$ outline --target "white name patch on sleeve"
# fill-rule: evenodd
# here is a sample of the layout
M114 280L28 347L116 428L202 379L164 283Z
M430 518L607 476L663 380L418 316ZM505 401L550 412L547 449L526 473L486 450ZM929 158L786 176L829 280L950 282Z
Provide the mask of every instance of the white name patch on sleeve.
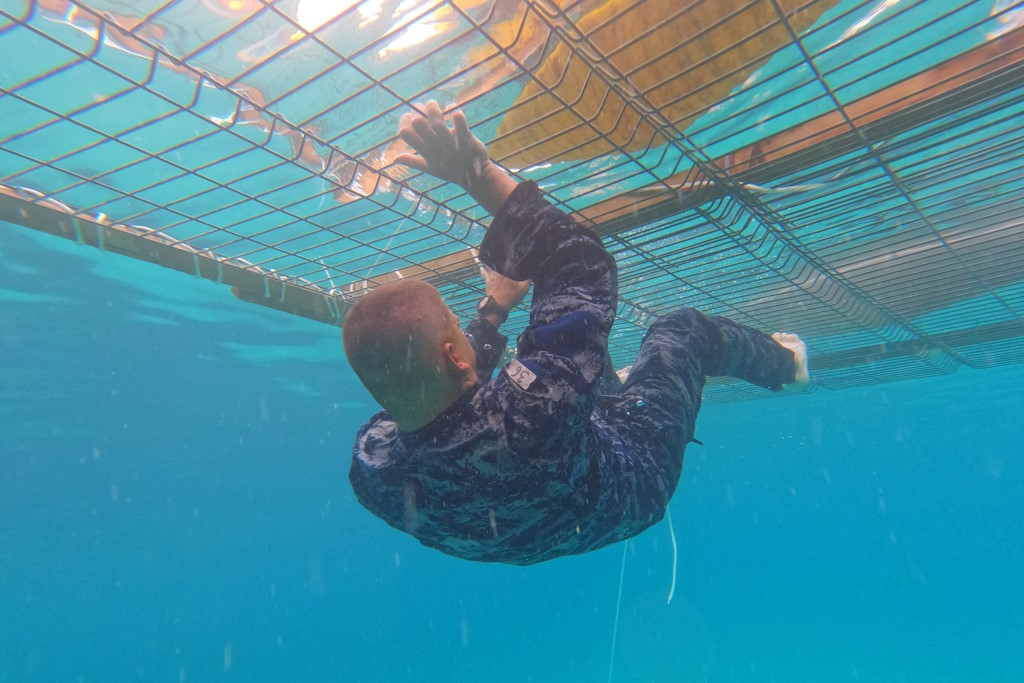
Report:
M537 378L536 374L517 359L511 362L506 366L505 371L511 380L524 390L527 390Z

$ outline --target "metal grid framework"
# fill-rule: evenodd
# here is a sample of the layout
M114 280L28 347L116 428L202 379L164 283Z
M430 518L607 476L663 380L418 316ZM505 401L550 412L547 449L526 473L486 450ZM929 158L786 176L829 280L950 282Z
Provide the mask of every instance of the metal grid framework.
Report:
M1024 361L1024 233L1021 229L1024 198L1024 9L1012 2L781 0L455 0L338 2L246 0L0 1L0 219L228 284L245 300L338 325L350 303L368 289L396 277L423 277L439 287L457 313L467 319L481 291L473 249L485 230L485 215L459 189L395 165L397 120L416 103L432 99L461 106L497 162L522 178L535 179L555 203L598 231L620 262L621 313L611 341L614 361L629 363L648 324L660 313L682 303L759 327L797 331L808 341L817 385L833 389ZM726 401L763 395L736 382L712 385L708 400ZM526 323L525 309L510 318L513 335Z

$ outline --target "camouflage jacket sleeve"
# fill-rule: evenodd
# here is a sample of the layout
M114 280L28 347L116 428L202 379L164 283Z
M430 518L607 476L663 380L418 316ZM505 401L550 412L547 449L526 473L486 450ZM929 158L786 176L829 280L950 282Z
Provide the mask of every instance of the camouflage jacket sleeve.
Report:
M581 440L593 406L595 384L600 379L607 354L607 345L617 303L616 263L593 232L582 226L545 200L534 182L519 184L488 230L480 249L480 260L499 273L516 280L532 279L534 284L529 324L519 338L517 359L505 367L495 380L504 396L506 437L513 450L539 456L562 457L587 450L572 440Z
M507 346L507 337L499 333L497 329L487 320L478 316L468 324L465 330L466 336L476 355L476 372L480 382L485 382L489 381Z

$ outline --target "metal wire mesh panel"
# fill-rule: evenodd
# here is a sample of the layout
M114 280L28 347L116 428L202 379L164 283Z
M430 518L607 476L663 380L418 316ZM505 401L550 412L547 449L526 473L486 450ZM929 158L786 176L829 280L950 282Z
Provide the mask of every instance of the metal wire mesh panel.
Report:
M395 134L398 119L416 103L432 99L461 106L497 162L521 178L536 180L551 200L597 230L620 263L622 304L611 347L616 364L629 364L650 321L669 308L683 303L765 329L797 331L808 340L818 386L838 388L1022 361L1024 155L1024 7L1006 0L901 2L840 0L542 0L455 0L332 2L313 0L0 1L0 219L229 284L247 300L338 325L359 294L397 276L429 279L465 318L481 292L473 249L486 229L486 215L460 190L392 163L405 148ZM739 384L715 384L707 394L711 401L759 396ZM526 324L525 310L510 318L513 333Z

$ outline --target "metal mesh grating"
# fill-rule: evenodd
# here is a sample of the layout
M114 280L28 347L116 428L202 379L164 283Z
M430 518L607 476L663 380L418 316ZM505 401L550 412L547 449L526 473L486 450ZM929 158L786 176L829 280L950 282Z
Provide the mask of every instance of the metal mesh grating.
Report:
M646 1L490 0L325 2L313 0L0 1L0 106L0 219L229 284L247 300L337 325L360 292L394 277L424 277L438 286L459 315L468 316L481 292L472 249L485 231L483 212L457 188L391 164L403 145L394 135L398 119L416 101L458 102L498 162L520 177L537 180L552 200L597 230L620 262L622 304L611 347L616 364L629 364L651 319L682 303L766 329L798 330L809 342L818 386L839 388L1024 361L1024 234L1020 217L1024 196L1024 8L1013 2L782 0ZM738 384L716 384L707 399L730 400L760 395ZM509 319L514 334L526 323L525 310Z

